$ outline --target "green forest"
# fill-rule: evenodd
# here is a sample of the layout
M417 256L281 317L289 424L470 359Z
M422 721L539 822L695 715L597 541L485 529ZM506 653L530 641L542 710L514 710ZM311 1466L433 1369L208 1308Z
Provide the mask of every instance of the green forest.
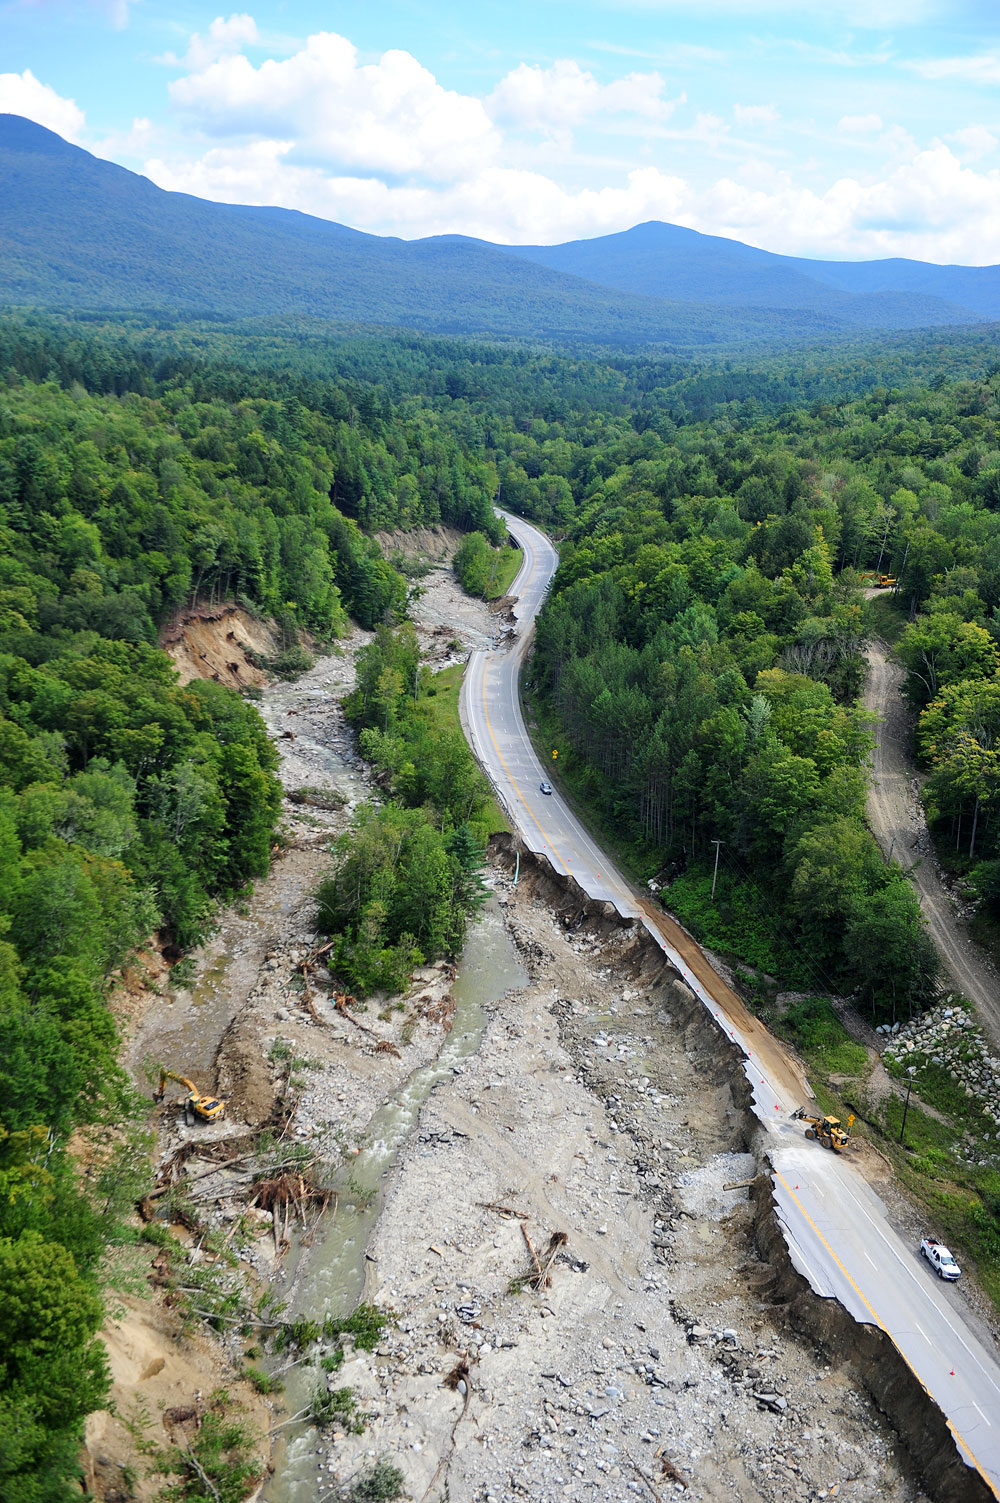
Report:
M498 531L487 502L496 482L489 467L428 418L394 423L329 382L316 404L232 368L165 369L126 349L81 343L83 366L29 373L39 343L25 328L5 327L0 400L0 1053L0 1328L6 1337L0 1364L0 1498L25 1503L78 1496L74 1480L83 1417L102 1402L108 1380L98 1330L108 1249L129 1235L124 1219L140 1185L129 1172L138 1108L117 1059L118 1038L106 997L122 962L156 930L176 954L203 936L215 906L267 871L280 799L276 756L252 702L210 680L181 687L156 635L177 608L195 600L233 599L324 640L335 637L351 616L369 627L403 609L408 585L361 528L446 521ZM66 1144L82 1130L90 1171L81 1182ZM470 867L480 847L456 843Z
M907 624L898 641L913 704L920 713L917 747L930 773L926 803L935 829L963 854L960 868L993 910L998 895L997 660L1000 542L996 374L873 393L854 401L790 410L749 422L661 423L602 448L600 462L573 482L578 493L549 607L539 628L534 677L538 696L583 769L586 794L648 864L685 872L673 898L698 909L697 875L719 839L736 929L751 923L764 969L796 974L804 985L857 992L879 1020L904 1015L931 996L936 970L908 882L877 851L863 820L869 732L857 703L870 620L859 574L877 567L898 574L898 605Z
M141 1115L122 1070L107 996L124 961L154 933L177 956L206 933L215 907L267 872L280 801L275 756L253 702L211 681L180 687L158 637L175 612L195 602L235 601L325 643L354 621L376 630L347 710L387 792L344 842L321 900L339 974L360 992L397 984L418 957L455 953L482 892L477 875L491 818L488 794L457 731L445 729L405 618L410 584L381 554L374 531L446 523L471 535L460 563L469 589L488 591L493 552L506 541L494 502L537 521L559 540L561 564L538 629L531 694L539 724L560 739L560 770L641 876L659 878L667 905L754 965L812 991L850 991L876 1020L904 1017L935 994L936 965L906 876L883 858L863 820L871 728L859 706L866 643L878 623L897 637L938 847L990 919L1000 920L1000 372L986 334L954 331L804 352L757 367L356 332L334 340L322 326L177 325L12 315L0 322L0 1330L0 1500L49 1503L79 1495L75 1458L83 1419L107 1391L99 1330L109 1248L126 1237ZM867 601L862 573L876 569L899 577L893 600ZM67 1146L73 1134L89 1145L91 1174L81 1176ZM719 902L707 901L716 849L720 853Z

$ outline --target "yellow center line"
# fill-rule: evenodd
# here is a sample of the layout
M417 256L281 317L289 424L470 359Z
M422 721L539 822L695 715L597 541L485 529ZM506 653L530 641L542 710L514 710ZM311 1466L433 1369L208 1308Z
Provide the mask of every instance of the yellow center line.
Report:
M519 798L538 829L545 843L567 873L571 874L569 866L552 844L528 803L508 767L496 739L489 716L487 706L486 686L488 666L492 660L492 653L484 664L483 685L483 707L486 724L498 758Z
M934 1398L909 1360L899 1347L869 1301L855 1281L780 1172L775 1169L775 1178L780 1182L819 1241L872 1316L873 1321L893 1343L905 1363L920 1385L934 1402ZM1000 1497L996 1486L950 1419L945 1416L948 1426L956 1441L985 1481L995 1496Z
M894 1340L872 1305L808 1213L799 1198L778 1170L774 1170L775 1177L783 1186L805 1221L870 1314L875 1324L892 1341L903 1360L920 1385L933 1401L933 1397L916 1370ZM486 673L492 654L484 666L483 695L484 716L496 753L510 781L535 824L546 844L569 874L570 869L551 843L524 797L501 752L490 721L486 704ZM946 1417L946 1422L957 1443L987 1484L995 1496L1000 1498L997 1487L951 1420ZM724 1003L715 997L704 981L698 978L716 1006L721 1007L732 1031L739 1025L729 1016ZM618 881L612 881L609 885L622 896L632 900L632 894L624 889ZM532 557L530 573L522 589L529 583L535 571L537 560L537 555ZM668 943L666 936L661 934L661 938ZM739 1040L748 1057L745 1045Z

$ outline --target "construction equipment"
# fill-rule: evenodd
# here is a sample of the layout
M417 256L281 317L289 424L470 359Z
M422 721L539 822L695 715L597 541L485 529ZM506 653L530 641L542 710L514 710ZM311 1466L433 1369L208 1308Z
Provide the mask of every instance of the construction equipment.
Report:
M850 1130L855 1119L854 1114L848 1116L846 1127L842 1126L839 1119L831 1115L822 1115L812 1107L803 1107L792 1113L792 1120L803 1120L806 1124L805 1137L816 1140L829 1149L838 1152L846 1148L850 1139Z
M174 1072L161 1068L159 1086L154 1095L154 1101L159 1102L163 1099L167 1080L173 1080L187 1088L188 1094L183 1103L185 1121L190 1127L195 1117L207 1122L212 1122L222 1119L225 1114L226 1103L216 1098L202 1094L190 1079Z

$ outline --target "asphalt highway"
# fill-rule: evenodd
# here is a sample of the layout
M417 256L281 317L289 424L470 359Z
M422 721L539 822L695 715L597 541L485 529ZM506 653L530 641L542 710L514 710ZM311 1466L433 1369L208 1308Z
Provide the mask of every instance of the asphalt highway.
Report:
M915 1247L894 1232L885 1206L847 1156L838 1156L804 1137L802 1123L790 1121L790 1113L808 1100L799 1071L778 1042L748 1012L691 939L625 879L576 818L558 791L542 794L539 784L552 779L557 759L539 759L529 739L520 709L518 681L532 639L534 618L542 604L559 558L545 535L521 519L502 512L525 558L510 593L517 595L515 638L500 649L472 654L462 688L462 720L473 749L525 844L575 880L590 897L611 902L621 915L642 922L730 1038L741 1046L756 1113L767 1130L776 1208L794 1264L819 1296L837 1299L857 1321L882 1327L945 1415L965 1464L977 1469L1000 1499L1000 1374L993 1339L976 1334L957 1287L939 1282ZM947 1241L947 1226L927 1229Z

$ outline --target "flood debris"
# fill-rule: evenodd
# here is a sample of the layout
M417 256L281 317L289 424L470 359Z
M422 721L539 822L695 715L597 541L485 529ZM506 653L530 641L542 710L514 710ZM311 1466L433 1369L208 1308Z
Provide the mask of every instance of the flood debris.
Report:
M280 1174L256 1181L253 1194L247 1202L248 1208L257 1207L271 1214L275 1256L281 1257L290 1247L289 1226L292 1215L297 1217L304 1231L308 1225L307 1210L312 1206L321 1214L330 1204L332 1193L307 1177L313 1165L309 1164L304 1169Z
M707 1042L702 1011L643 936L522 854L518 888L497 868L494 888L531 982L491 1007L481 1047L435 1089L385 1186L385 1205L368 1250L365 1296L399 1316L370 1352L348 1352L332 1384L353 1386L372 1424L369 1436L323 1436L312 1459L316 1498L356 1475L373 1443L400 1462L409 1497L499 1503L515 1498L576 1503L619 1503L646 1490L722 1503L738 1497L781 1503L828 1495L832 1479L849 1477L852 1503L926 1503L927 1496L894 1431L864 1395L844 1349L795 1335L784 1300L775 1298L774 1254L758 1246L754 1222L767 1191L751 1196L756 1179L741 1099L722 1053ZM377 1042L392 1041L399 1053L358 1045L355 1028L337 1028L325 975L305 972L298 995L288 978L315 951L306 896L291 926L279 904L248 1003L240 1047L264 1061L275 1036L321 1058L281 1138L284 1149L322 1144L325 1163L352 1152L364 1128L409 1072L435 1058L454 1012L445 972L421 979L404 1001L407 1013L369 1019ZM193 1189L217 1224L231 1229L256 1180L235 1160ZM311 839L327 841L334 824L310 801L289 811L298 824L291 861L314 862ZM304 767L329 713L316 695L309 733L281 743L282 758ZM272 1271L273 1215L256 1205L250 1259ZM522 1298L510 1273L528 1262L526 1287L554 1288L548 1298ZM570 1228L573 1249L551 1247L552 1226ZM208 1168L192 1158L182 1176ZM307 993L319 1018L300 1003Z
M520 1276L518 1282L539 1292L551 1284L551 1269L560 1251L568 1242L567 1234L563 1232L553 1232L544 1251L540 1254L536 1251L528 1232L525 1218L520 1221L521 1232L532 1262L532 1268L527 1274Z
M493 1202L481 1201L475 1203L481 1208L492 1211L506 1218L524 1221L529 1219L530 1212L519 1211L513 1208Z

